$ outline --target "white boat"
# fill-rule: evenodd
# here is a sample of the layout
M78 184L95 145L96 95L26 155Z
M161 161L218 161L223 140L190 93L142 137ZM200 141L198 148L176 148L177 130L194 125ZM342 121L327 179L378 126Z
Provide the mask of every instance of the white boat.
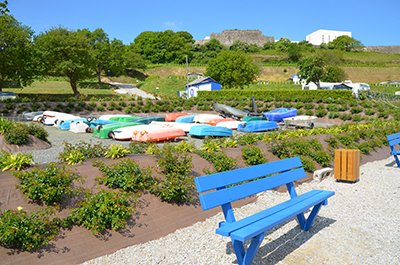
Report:
M288 118L284 118L283 120L285 124L285 126L304 127L309 128L314 128L317 118L316 116L300 115L298 116L296 116Z
M132 115L118 114L106 114L108 115L103 115L98 118L100 120L110 120L110 118L115 117L132 117Z
M74 133L85 133L89 127L89 125L82 121L71 121L69 132L70 131Z
M52 117L60 116L64 116L71 115L71 114L61 112L53 111L44 111L43 114L43 116Z
M217 123L216 126L220 126L228 128L234 130L236 130L240 124L245 123L242 121L238 121L235 120L231 121L222 121Z
M220 119L225 119L221 116L216 114L198 114L194 116L193 122L198 123L208 123L212 121Z
M149 124L151 125L158 126L162 128L175 128L183 130L186 133L188 133L192 127L196 126L200 126L203 124L195 123L183 123L171 122L167 122L153 121Z
M63 115L55 116L43 116L41 121L44 125L51 126L56 125L63 120L69 120L76 119L80 118L80 117L69 114L61 114Z

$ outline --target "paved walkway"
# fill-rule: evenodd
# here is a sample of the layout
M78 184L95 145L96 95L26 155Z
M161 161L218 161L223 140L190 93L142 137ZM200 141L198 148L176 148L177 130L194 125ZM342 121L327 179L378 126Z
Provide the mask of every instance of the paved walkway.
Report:
M153 95L146 92L142 90L137 88L136 85L132 84L127 84L115 82L108 82L110 85L118 87L119 88L114 91L120 94L136 95L142 97L142 98L146 98L155 99L155 98Z

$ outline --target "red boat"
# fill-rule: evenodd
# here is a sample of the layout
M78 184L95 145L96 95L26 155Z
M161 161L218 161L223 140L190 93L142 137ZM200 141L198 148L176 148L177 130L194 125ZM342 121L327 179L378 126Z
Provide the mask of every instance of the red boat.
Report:
M174 113L170 113L166 114L165 119L166 122L174 122L178 117L190 115L187 113L176 112Z
M205 123L213 126L217 126L215 125L220 122L230 121L234 121L234 119L230 118L218 118L210 120L209 120Z
M133 141L144 142L158 142L172 140L176 138L181 136L185 136L186 134L182 129L174 128L166 128L155 126L151 126L152 128L148 130L143 130L133 134L132 139Z

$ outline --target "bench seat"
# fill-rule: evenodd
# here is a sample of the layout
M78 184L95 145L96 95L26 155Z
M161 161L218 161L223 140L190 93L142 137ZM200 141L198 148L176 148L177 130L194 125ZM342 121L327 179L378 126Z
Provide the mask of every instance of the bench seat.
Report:
M400 133L394 133L396 134L387 135L387 139L391 150L391 156L392 154L399 169L400 167L400 161L398 157L399 154L400 156L400 149L398 149L398 148L400 144ZM397 146L397 150L396 148Z

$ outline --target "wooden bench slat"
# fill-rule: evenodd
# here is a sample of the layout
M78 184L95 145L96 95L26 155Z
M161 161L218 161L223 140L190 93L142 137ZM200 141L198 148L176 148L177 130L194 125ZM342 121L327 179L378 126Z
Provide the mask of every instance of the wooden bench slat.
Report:
M302 167L297 169L278 174L271 177L263 178L246 183L241 184L236 186L229 187L219 190L212 192L201 194L199 197L202 208L205 210L209 209L244 198L255 194L264 191L286 184L305 177L307 175Z
M394 133L396 134L387 135L387 136L388 141L395 140L393 139L400 138L400 133Z
M292 218L314 206L319 203L321 203L335 194L331 191L321 191L321 192L288 208L287 208L265 218L253 223L252 224L241 229L235 231L231 233L232 239L242 241L252 238L271 229L271 228Z
M233 231L238 230L242 228L260 220L276 213L303 201L309 198L314 196L323 191L319 190L312 190L308 192L284 202L279 204L260 212L240 220L233 223L224 223L220 228L216 229L216 233L225 236L229 236Z
M229 171L218 173L197 177L195 180L196 188L199 193L211 190L241 182L285 171L303 166L299 157L293 157L295 158L290 158L267 163L249 167L245 168L241 168Z

